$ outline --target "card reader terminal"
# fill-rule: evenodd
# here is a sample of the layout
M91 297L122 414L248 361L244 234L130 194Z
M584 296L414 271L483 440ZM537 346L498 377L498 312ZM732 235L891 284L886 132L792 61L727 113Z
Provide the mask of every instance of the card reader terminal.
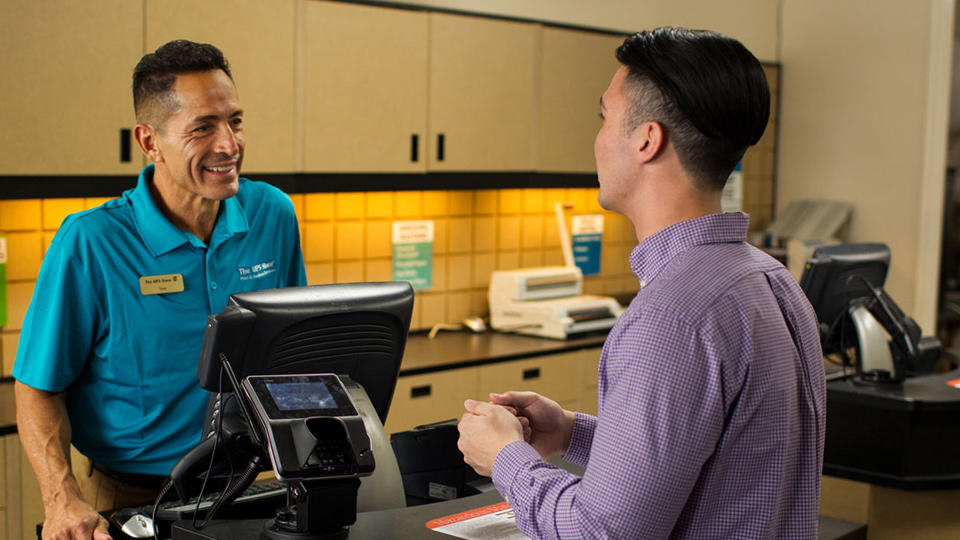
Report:
M373 454L363 421L339 377L332 374L290 375L250 376L244 379L242 386L255 418L268 438L268 451L275 474L279 480L286 481L326 478L342 478L371 475L375 466Z

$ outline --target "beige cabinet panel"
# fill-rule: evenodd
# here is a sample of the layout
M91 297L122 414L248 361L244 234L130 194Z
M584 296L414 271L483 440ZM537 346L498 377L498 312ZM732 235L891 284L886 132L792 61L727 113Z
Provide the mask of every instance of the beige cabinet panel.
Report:
M463 404L465 399L477 397L478 368L465 368L454 370L399 378L385 427L388 434L406 430L418 425L460 417L464 411Z
M579 401L580 391L581 353L576 352L564 353L489 365L480 368L480 395L486 400L490 392L500 393L511 390L536 392L560 403Z
M126 0L106 0L95 2L4 0L0 22L0 139L0 174L114 174L137 173L142 162L138 152L132 150L130 163L120 162L120 129L131 129L135 123L131 90L132 70L142 53L142 4Z
M540 68L539 131L539 157L538 170L545 171L590 173L596 171L593 148L595 135L600 125L599 114L599 100L619 65L615 57L615 50L623 41L623 37L557 28L545 27L542 31L542 48Z
M448 14L430 13L429 126L430 130L428 167L433 170L480 171L505 170L533 170L535 166L534 154L536 102L536 57L540 27L534 24L494 20ZM444 160L438 160L437 139L442 133Z
M150 51L175 38L214 44L223 52L229 62L244 113L244 132L246 148L242 172L292 172L296 169L294 157L295 79L295 0L222 0L198 2L190 0L146 0L146 50Z
M426 137L428 18L426 13L329 2L305 2L304 54L304 113L302 118L304 138L304 170L314 172L421 172L426 170L425 149Z

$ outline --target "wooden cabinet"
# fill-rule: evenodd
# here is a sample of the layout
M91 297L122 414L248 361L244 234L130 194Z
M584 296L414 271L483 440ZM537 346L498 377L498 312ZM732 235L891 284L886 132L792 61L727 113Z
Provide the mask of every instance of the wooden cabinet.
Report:
M580 389L580 411L589 414L596 415L598 411L598 372L601 349L586 349L581 352L582 356L582 370L580 378L581 382Z
M418 425L440 421L452 418L459 418L463 412L463 403L465 399L477 397L478 368L463 368L452 370L399 378L387 418L385 429L389 434L410 429Z
M481 17L317 0L249 0L194 2L187 0L104 0L91 5L54 1L8 0L0 22L1 116L0 135L0 175L121 175L137 173L145 162L130 134L124 136L130 160L121 162L121 130L131 130L135 123L130 88L132 70L141 55L174 38L213 43L223 51L230 62L245 114L246 153L243 172L311 172L542 171L593 172L592 142L597 128L597 101L617 64L612 54L619 37Z
M488 400L488 393L515 390L534 391L555 400L565 408L572 410L584 410L583 395L592 388L593 396L592 409L596 409L596 368L600 351L599 347L546 355L531 358L411 376L402 376L398 381L388 416L386 427L388 434L406 430L419 425L462 416L464 399Z
M578 408L579 400L580 366L581 358L577 351L483 366L480 370L480 380L479 393L485 400L492 391L498 393L510 390L523 391L533 391L550 398L566 407Z
M426 159L428 15L422 12L327 2L311 2L304 4L303 81L304 114L302 118L304 138L304 170L338 172L422 172L426 170Z
M32 469L21 447L18 436L14 434L0 437L0 538L32 540L36 538L36 525L43 522L44 514L39 488Z
M121 129L131 130L135 122L131 90L132 69L142 54L143 9L141 3L124 0L105 0L91 3L60 1L5 0L0 18L0 123L0 175L42 174L55 175L137 173L141 167L140 153L131 147L129 163L121 160ZM133 145L128 134L125 139Z
M295 0L232 0L228 2L197 2L189 0L146 0L145 30L146 53L175 38L214 44L222 51L230 64L244 114L244 132L246 148L242 172L292 172L296 170L295 145ZM134 62L117 69L129 78Z
M619 65L614 52L625 37L550 27L542 29L541 59L539 65L539 104L538 157L537 170L545 171L591 173L596 171L593 149L595 135L600 126L599 114L599 100Z
M429 104L430 148L429 169L450 171L495 170L529 171L534 169L534 120L536 113L536 50L540 27L536 24L503 21L456 15L432 13L430 17Z
M454 15L326 2L309 1L304 4L303 83L304 170L312 172L419 172L429 170L533 170L536 59L539 25Z

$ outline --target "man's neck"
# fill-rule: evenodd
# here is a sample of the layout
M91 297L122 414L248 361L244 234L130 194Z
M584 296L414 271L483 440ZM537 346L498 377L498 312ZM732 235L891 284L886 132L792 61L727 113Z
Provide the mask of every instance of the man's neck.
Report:
M675 178L663 176L651 182L644 182L639 190L635 193L628 217L634 226L638 241L642 241L661 230L677 223L721 212L721 191L703 191L696 188L685 178Z
M209 243L219 210L220 200L206 199L182 189L171 179L167 177L156 167L154 177L150 184L152 196L159 209L176 227L193 234L205 243Z

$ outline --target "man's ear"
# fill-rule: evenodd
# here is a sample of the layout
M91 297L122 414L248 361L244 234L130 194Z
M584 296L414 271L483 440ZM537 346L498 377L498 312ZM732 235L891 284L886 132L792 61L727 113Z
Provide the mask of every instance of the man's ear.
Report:
M138 144L141 150L151 162L156 163L163 161L163 157L158 145L159 139L158 134L154 128L147 124L137 124L134 128L134 137Z
M642 162L646 163L652 161L661 154L666 147L666 131L659 122L651 121L643 123L635 129L633 135L634 145Z

